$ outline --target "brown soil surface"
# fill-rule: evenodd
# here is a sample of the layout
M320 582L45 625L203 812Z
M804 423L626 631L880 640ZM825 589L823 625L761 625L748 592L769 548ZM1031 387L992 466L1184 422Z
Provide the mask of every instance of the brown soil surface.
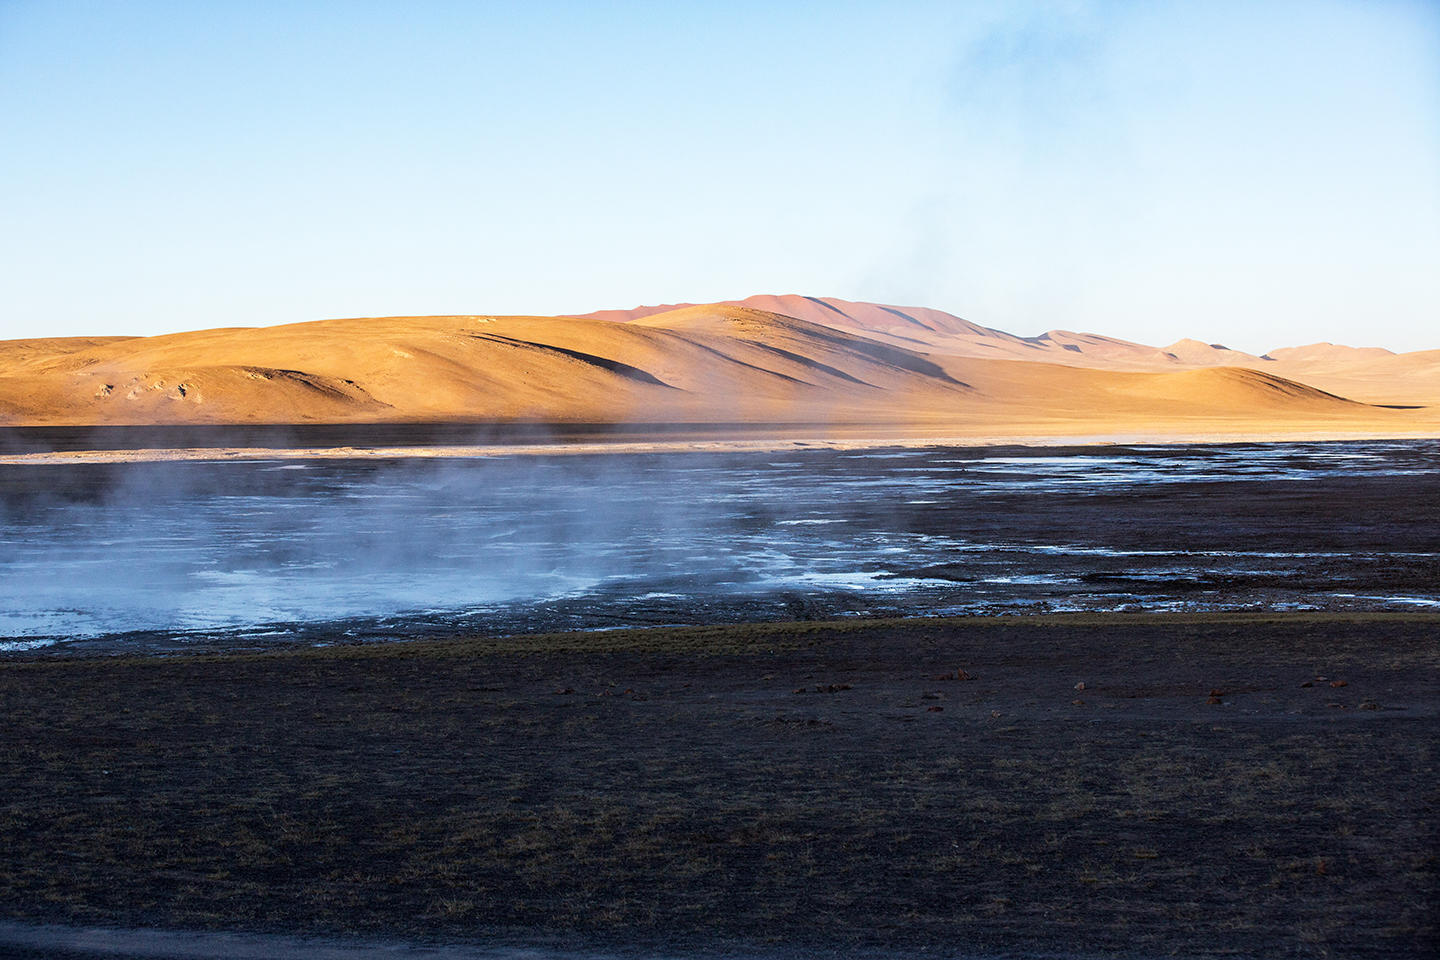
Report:
M450 942L546 942L675 950L864 951L1147 956L1425 956L1437 950L1437 769L1440 765L1440 616L1415 614L1283 614L918 620L698 628L334 648L257 656L100 659L0 664L5 739L0 746L0 915L30 921L432 938Z

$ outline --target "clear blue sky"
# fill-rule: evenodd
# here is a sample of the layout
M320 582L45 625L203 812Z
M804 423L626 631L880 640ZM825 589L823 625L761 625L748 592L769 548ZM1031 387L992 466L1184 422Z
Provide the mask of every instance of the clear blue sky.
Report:
M789 3L91 2L0 1L0 337L132 333L398 313L550 313L790 292L933 306L1025 335L1060 326L1161 344L1189 335L1253 351L1322 339L1403 349L1440 348L1440 3L1393 0L1158 3Z

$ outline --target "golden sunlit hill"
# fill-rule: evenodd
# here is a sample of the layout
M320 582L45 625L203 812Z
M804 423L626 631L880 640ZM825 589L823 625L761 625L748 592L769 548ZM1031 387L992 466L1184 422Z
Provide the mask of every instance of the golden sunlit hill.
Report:
M1271 350L1259 356L1194 339L1183 339L1163 348L1092 333L1052 330L1033 337L1023 337L980 325L932 308L895 306L794 295L763 295L725 304L763 309L914 350L948 356L1021 360L1108 370L1165 371L1214 366L1245 367L1314 386L1326 392L1373 404L1440 406L1440 350L1398 354L1382 348L1355 348L1325 343ZM677 309L674 305L596 312L585 317L624 323Z
M1391 409L1346 399L1324 385L1277 373L1321 363L1358 383L1386 364L1408 363L1422 382L1435 376L1435 356L1307 350L1273 361L1236 353L1240 366L1211 366L1206 344L1160 350L1100 336L1057 331L1027 340L937 311L798 297L756 297L745 303L645 309L584 317L455 316L336 319L274 327L205 330L154 337L28 340L0 343L0 424L20 425L295 423L386 421L720 423L742 426L858 426L919 435L1052 436L1143 434L1174 436L1322 433L1405 435L1435 431L1434 409Z

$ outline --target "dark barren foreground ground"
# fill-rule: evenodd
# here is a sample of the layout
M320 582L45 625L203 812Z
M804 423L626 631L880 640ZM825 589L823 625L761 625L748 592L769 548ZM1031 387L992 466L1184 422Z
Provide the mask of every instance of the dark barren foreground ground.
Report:
M1440 616L1427 614L1291 614L1018 618L696 628L298 651L261 656L100 659L0 664L0 916L52 923L240 929L462 942L576 945L681 954L737 949L792 956L861 953L997 954L1395 957L1435 954L1440 897L1436 810L1440 792Z

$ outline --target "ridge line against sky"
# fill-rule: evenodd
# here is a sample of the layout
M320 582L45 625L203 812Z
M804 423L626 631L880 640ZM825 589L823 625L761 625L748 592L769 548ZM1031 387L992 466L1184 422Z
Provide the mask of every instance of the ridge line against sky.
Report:
M1190 337L1250 352L1321 341L1404 350L1440 348L1440 5L1414 0L1241 3L741 3L726 5L535 3L121 3L7 0L0 12L0 337L136 334L292 322L338 316L495 313L568 314L662 302L706 302L797 290L850 300L928 306L1026 337L1059 327L1159 345Z

